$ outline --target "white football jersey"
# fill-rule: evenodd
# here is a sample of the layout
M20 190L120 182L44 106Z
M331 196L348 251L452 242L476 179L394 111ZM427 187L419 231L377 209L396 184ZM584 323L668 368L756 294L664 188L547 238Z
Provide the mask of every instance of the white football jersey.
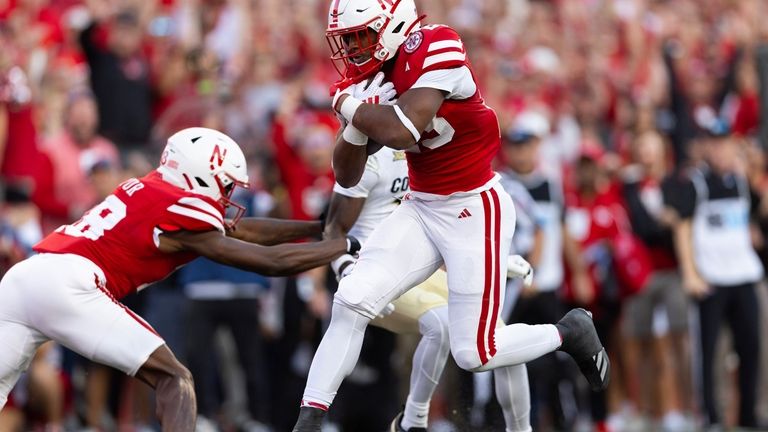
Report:
M409 191L408 170L405 152L384 147L376 153L368 157L364 173L359 183L351 188L343 188L337 183L334 187L334 192L352 198L365 198L366 200L360 215L349 233L354 236L363 244L377 225L397 208L403 195Z

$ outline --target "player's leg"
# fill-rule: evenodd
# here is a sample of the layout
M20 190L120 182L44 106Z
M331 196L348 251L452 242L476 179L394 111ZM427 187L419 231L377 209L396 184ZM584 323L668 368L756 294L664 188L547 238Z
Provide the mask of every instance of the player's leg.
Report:
M155 350L138 370L135 376L154 388L156 393L156 412L164 431L190 431L195 430L197 408L193 381L191 373L179 362L167 346L164 344Z
M28 369L38 347L47 339L34 330L22 324L7 321L0 317L0 339L3 347L0 351L0 412L6 404L8 396L23 372Z
M428 424L428 415L431 399L442 373L450 351L450 343L448 334L447 279L444 270L438 270L424 282L405 293L394 302L394 311L385 317L373 320L372 324L402 334L419 332L422 336L413 355L409 392L403 412L398 414L391 426L392 431L411 431L425 429Z
M497 330L495 325L504 296L501 282L506 276L506 268L514 225L515 214L511 199L498 185L475 196L451 200L429 207L430 216L440 222L429 226L431 239L436 243L446 263L450 293L449 306L451 345L453 355L458 365L466 370L479 371L524 363L559 348L574 357L594 389L604 388L608 381L609 363L591 320L591 315L581 309L571 311L556 325L537 325L511 324ZM459 219L455 215L466 208L472 216Z
M111 297L104 287L104 279L100 269L87 259L74 255L41 254L32 259L38 268L36 274L26 275L32 280L25 294L36 307L28 307L25 311L32 327L48 338L56 341L91 360L111 366L132 376L137 376L155 388L157 395L157 411L164 431L193 430L196 417L196 407L191 375L173 356L162 340L144 320Z
M497 400L502 408L506 427L506 432L532 432L530 421L530 395L529 384L526 366L524 363L519 365L500 367L493 370Z
M469 371L489 370L497 366L520 364L538 357L557 348L561 342L555 326L532 326L516 324L496 329L497 320L504 300L503 283L506 279L506 264L515 222L515 213L510 196L500 188L496 187L476 195L432 203L424 207L435 222L429 226L430 236L437 245L445 261L448 274L451 351L458 366ZM462 218L456 217L465 209L472 216ZM488 363L503 356L505 362L496 361L492 367Z
M531 407L529 382L526 364L519 364L517 365L500 367L493 370L496 396L503 413L506 428L506 432L528 432L532 431L530 420L530 413ZM506 324L501 320L497 320L497 328L503 328Z
M313 359L302 401L302 409L294 431L318 431L324 412L331 404L344 377L350 373L357 361L362 344L365 329L370 321L380 313L384 307L404 292L428 278L442 264L442 259L424 231L422 224L411 203L407 202L402 205L378 226L366 243L353 272L342 280L334 299L331 322Z
M15 266L8 271L0 282L0 340L2 344L0 351L0 412L7 402L8 396L23 372L28 368L34 357L37 348L48 339L29 325L26 321L26 306L30 300L25 294L28 289L29 281L28 277L43 270L25 261Z

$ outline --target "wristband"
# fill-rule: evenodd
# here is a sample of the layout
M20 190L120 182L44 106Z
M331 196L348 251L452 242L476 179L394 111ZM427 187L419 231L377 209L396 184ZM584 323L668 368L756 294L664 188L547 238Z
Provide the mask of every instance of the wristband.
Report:
M412 135L416 143L418 143L420 139L420 134L412 122L403 112L399 106L395 104L393 107L396 114L401 122Z
M347 246L347 253L351 255L356 255L359 250L361 249L361 245L359 241L353 236L349 235L346 236Z
M348 123L352 123L352 120L356 111L363 103L361 100L355 98L350 95L343 101L339 110L340 114L346 119Z
M345 128L342 134L343 139L350 144L357 146L365 146L368 142L368 137L349 122Z

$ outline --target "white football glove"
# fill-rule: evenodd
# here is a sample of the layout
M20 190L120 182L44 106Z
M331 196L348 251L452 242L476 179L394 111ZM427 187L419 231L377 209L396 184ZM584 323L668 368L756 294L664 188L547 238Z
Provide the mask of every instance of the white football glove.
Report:
M352 86L352 96L366 103L380 104L385 105L393 105L395 102L396 91L392 82L384 82L384 72L379 72L369 81L363 81Z
M524 258L519 255L512 255L508 257L507 267L507 278L523 278L523 286L529 287L533 284L533 268Z
M351 85L342 90L337 90L332 101L332 107L341 114L341 106L337 106L339 99L342 95L346 94L364 103L370 103L386 105L394 105L396 101L396 91L392 82L384 82L384 72L379 72L370 80L364 80L359 83Z
M379 318L383 318L391 314L395 311L395 307L393 303L388 303L384 308L377 316Z
M331 267L335 274L338 282L339 281L353 272L352 271L356 263L356 258L348 254L345 254L331 262Z

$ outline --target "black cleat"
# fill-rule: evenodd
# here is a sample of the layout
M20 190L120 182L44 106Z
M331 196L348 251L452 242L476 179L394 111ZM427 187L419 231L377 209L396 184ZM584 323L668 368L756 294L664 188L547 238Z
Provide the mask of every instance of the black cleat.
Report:
M395 418L392 422L387 432L427 432L427 428L416 428L404 429L401 424L404 414L402 410Z
M308 407L305 406L300 408L300 411L298 419L293 429L293 432L321 432L322 423L326 412L318 408Z
M600 391L606 389L610 380L610 362L606 352L601 343L593 323L591 313L579 307L568 312L556 325L562 339L562 346L558 349L572 356L587 379L593 391Z

